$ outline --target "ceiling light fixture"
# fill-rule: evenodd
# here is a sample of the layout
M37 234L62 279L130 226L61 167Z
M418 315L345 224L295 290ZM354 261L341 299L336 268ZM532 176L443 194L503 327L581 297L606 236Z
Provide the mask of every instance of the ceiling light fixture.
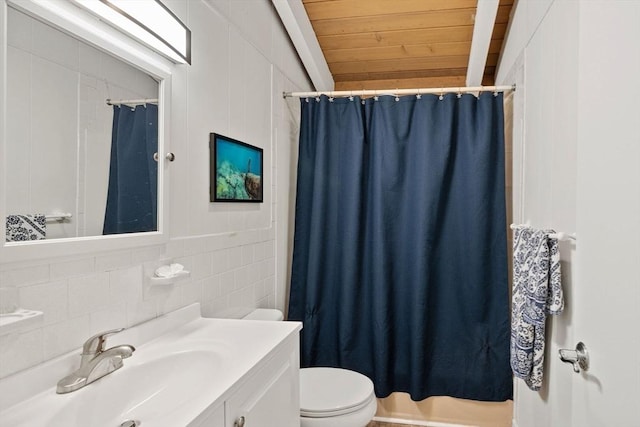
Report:
M72 0L109 24L126 33L177 63L191 63L191 31L163 4L158 0Z

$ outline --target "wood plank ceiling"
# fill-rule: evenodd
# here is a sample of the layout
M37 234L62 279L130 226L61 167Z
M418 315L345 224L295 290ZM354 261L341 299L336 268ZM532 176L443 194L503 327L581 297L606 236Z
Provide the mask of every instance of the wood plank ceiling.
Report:
M335 82L335 90L453 87L465 86L466 74L470 51L477 0L302 0ZM483 85L493 85L495 70L514 0L500 0L483 79Z

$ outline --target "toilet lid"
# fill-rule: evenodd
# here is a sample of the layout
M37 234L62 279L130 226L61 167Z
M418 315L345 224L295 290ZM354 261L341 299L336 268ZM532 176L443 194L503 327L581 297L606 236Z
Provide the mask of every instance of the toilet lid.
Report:
M349 370L337 368L305 368L300 370L300 397L301 417L325 417L339 415L356 411L365 406L374 398L374 389L372 381L364 375Z

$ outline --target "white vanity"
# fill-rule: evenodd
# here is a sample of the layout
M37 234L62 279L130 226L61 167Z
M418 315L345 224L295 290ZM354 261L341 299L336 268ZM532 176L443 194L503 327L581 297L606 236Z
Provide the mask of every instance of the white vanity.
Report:
M300 323L201 318L199 304L194 304L111 336L107 340L107 347L126 344L136 347L133 355L125 360L122 368L76 391L65 394L56 394L56 382L76 369L80 362L80 351L70 353L4 379L0 381L0 426L80 426L105 427L132 426L175 427L180 426L245 427L299 426L299 339Z

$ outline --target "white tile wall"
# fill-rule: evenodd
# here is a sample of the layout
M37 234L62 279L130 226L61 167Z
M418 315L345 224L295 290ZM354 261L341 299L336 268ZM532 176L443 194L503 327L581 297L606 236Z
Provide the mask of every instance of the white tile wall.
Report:
M36 329L19 334L4 335L0 336L0 372L0 378L4 377L21 370L35 365L44 361L44 356L43 337L45 333L43 329Z
M18 300L20 307L29 307L30 309L42 311L44 313L43 320L45 325L56 323L66 319L67 315L69 302L68 283L65 281L51 282L43 284L19 287Z
M112 304L101 310L94 311L90 315L90 323L93 329L97 331L104 331L118 328L128 324L127 319L126 302L122 302L117 304Z
M108 306L109 302L110 292L109 288L110 284L109 280L110 278L109 272L101 272L90 275L68 278L68 294L69 304L68 309L69 317L76 317L104 309Z
M205 315L214 316L231 307L274 307L274 276L275 254L271 253L267 258L247 259L243 254L260 252L266 255L265 249L273 245L273 241L260 241L260 233L240 233L232 237L222 235L226 248L207 251L204 238L177 238L168 246L174 251L171 259L167 258L164 246L142 248L137 251L137 261L131 265L131 252L100 254L77 259L53 260L47 264L18 268L9 264L1 264L2 286L17 286L20 307L44 311L44 321L40 327L25 332L23 337L2 337L9 345L0 348L0 361L6 360L0 371L4 375L61 354L80 346L91 334L106 329L130 326L195 302L201 302ZM162 262L178 261L193 273L190 278L164 288L149 288L148 277ZM33 336L39 336L38 358L30 359L28 365L13 359L21 359L23 352L30 351L35 346Z
M297 101L281 99L282 90L311 90L308 80L269 0L254 0L240 4L234 0L167 0L167 4L193 30L192 66L175 66L172 83L171 149L178 159L170 166L170 242L165 245L11 264L0 261L0 287L17 287L20 305L46 312L43 325L22 333L0 336L0 378L77 348L92 334L103 330L134 325L194 302L200 302L205 316L217 316L234 307L284 307L289 234L275 230L290 230L293 195L290 180L295 174L295 159L297 148ZM212 204L208 202L209 171L208 140L210 132L217 132L241 139L264 148L266 180L265 204ZM179 262L192 272L192 277L163 288L151 288L147 278L161 263ZM97 64L95 51L82 49L78 64L88 76L101 73L107 61ZM31 47L30 31L11 36L18 42ZM274 129L282 129L276 142Z
M78 347L78 343L82 344L87 338L93 334L93 329L90 324L90 315L86 314L78 317L69 318L61 322L43 327L43 356L45 361L67 352L71 349Z

